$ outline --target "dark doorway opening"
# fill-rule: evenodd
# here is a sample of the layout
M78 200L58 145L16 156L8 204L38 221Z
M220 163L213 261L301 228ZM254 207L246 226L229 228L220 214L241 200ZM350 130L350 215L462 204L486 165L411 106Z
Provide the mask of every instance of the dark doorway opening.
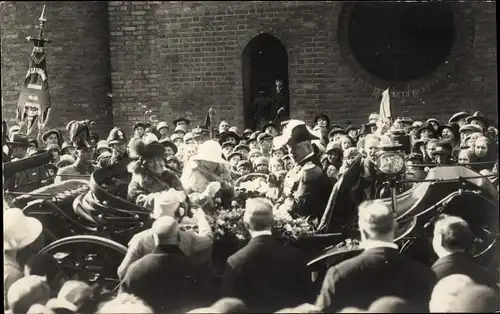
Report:
M269 122L264 120L272 120L276 115L277 110L281 107L285 108L277 121L278 123L289 118L290 109L289 104L288 67L288 55L285 48L278 38L264 32L252 39L243 50L242 57L243 93L244 95L244 120L245 128L250 128L255 129L261 127L264 122ZM254 105L256 99L259 94L259 90L265 88L267 97L270 97L273 103L272 108L267 115L267 119L256 119L257 109ZM280 92L276 92L276 80L280 80L284 83Z
M434 72L449 56L456 38L456 33L453 10L447 2L420 2L416 3L400 2L355 3L351 10L347 27L347 39L353 56L362 68L378 79L397 85L425 77Z

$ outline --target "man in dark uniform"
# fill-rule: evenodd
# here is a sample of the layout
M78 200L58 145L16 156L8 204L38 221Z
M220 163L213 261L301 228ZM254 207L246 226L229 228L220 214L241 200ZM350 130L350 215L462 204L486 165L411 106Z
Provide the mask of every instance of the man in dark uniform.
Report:
M288 88L286 88L283 80L279 78L274 81L275 84L271 95L273 107L272 112L274 122L278 125L283 121L288 119L289 111L289 105ZM280 108L284 109L280 116L276 116Z
M313 219L317 218L320 219L325 209L332 188L332 184L324 172L316 165L312 161L314 154L314 149L311 140L319 139L309 132L306 125L303 121L295 120L290 120L286 126L282 136L276 137L273 144L278 147L287 146L295 165L287 174L284 181L284 192L285 200L283 206L291 207L291 212L303 216L309 216Z
M104 155L99 161L99 167L105 167L114 164L121 160L128 158L126 143L126 139L123 130L117 127L116 127L111 130L107 139L107 142L112 151L111 155Z
M255 129L260 129L265 123L273 120L276 111L273 105L273 102L265 87L259 87L257 95L253 102L254 113Z

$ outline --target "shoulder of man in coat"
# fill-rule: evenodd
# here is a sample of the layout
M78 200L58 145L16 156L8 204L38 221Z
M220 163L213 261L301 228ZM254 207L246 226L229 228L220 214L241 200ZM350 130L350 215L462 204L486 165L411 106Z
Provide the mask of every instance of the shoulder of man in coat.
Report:
M300 170L300 177L301 181L308 181L313 180L319 177L323 172L320 167L319 167L309 160L306 164L304 164Z

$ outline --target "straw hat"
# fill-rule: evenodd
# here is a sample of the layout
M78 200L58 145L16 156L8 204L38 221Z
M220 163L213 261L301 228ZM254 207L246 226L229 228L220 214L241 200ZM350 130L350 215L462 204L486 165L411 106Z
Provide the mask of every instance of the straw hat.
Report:
M193 160L200 160L213 162L227 164L227 161L222 158L222 149L221 145L217 142L213 140L210 140L205 142L198 147L198 152L194 157L193 155Z
M17 208L10 208L4 211L4 250L19 250L33 243L40 235L43 231L43 227L40 221L35 218L25 216L21 209Z

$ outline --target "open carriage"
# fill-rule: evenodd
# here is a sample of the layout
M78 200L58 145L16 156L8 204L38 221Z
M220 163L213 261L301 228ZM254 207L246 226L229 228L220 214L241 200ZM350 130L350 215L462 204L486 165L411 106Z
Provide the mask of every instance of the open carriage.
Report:
M112 289L117 283L116 271L126 252L126 245L133 235L150 227L152 223L150 211L127 201L125 195L130 178L126 170L127 160L112 166L96 170L88 180L70 180L47 186L19 196L12 200L12 206L23 208L24 213L40 220L43 224L47 245L42 251L53 254L70 276L77 274L82 281L97 282ZM429 264L435 260L430 240L434 220L442 213L461 216L468 221L476 238L473 255L485 266L496 267L498 252L497 244L499 236L498 219L498 192L491 182L473 171L461 166L433 168L424 181L396 197L395 215L398 222L397 242L402 252ZM310 269L319 275L319 282L327 267L360 252L355 240L358 235L354 218L356 203L347 195L351 195L353 178L358 175L355 167L348 171L336 185L326 215L326 224L313 235L301 238L291 244L303 249L310 255ZM18 171L44 166L45 158L20 163ZM267 178L261 175L253 175L238 181L238 185L256 177ZM391 206L391 198L382 200Z

